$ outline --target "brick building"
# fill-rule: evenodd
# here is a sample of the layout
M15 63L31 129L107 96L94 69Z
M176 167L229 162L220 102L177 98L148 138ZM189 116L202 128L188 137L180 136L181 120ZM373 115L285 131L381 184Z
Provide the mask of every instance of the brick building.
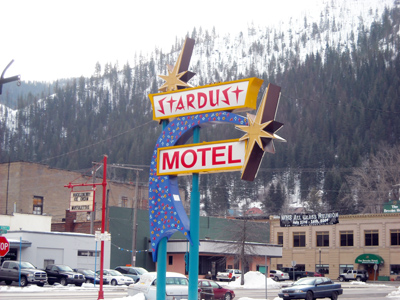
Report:
M283 267L291 267L291 262L295 260L297 268L301 270L322 272L332 279L336 279L344 270L355 269L368 270L369 280L380 279L396 279L400 274L400 213L385 213L381 214L347 215L339 216L339 223L332 225L296 227L280 227L280 216L270 216L270 242L283 246L282 258L272 258L272 269L279 269ZM375 274L374 265L378 266Z
M65 222L66 216L66 212L69 208L70 194L71 190L65 187L69 182L80 183L90 183L92 179L78 172L52 168L46 165L42 164L27 162L0 163L0 214L7 215L11 215L13 212L27 214L47 215L52 216L52 223ZM107 181L108 197L108 206L127 207L132 207L134 202L135 192L135 183L121 183L113 181ZM147 209L148 203L148 185L146 181L146 184L139 184L138 195L138 208ZM101 220L102 187L98 186L96 190L95 199L96 207L94 215L96 220ZM88 213L84 212L78 212L74 218L79 222L88 221ZM81 189L91 189L91 187L83 187L79 189L75 187L74 191L78 191ZM99 177L96 182L102 182Z

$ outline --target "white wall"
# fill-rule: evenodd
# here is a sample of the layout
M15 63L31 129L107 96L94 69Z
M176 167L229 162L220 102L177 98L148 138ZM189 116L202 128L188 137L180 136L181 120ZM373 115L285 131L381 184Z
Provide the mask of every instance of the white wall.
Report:
M21 236L23 241L31 242L31 247L22 248L22 255L21 259L32 263L39 268L44 268L44 260L49 259L54 260L54 263L59 264L64 264L70 266L71 268L86 267L94 270L95 266L95 256L86 257L78 256L78 250L83 250L96 251L96 244L94 235L74 233L46 232L20 231L10 231L4 236L9 240L19 241ZM110 264L111 242L104 242L104 268L109 268ZM98 270L100 266L100 255L96 262L96 269ZM100 241L97 244L97 251L100 252Z
M11 231L21 230L38 231L42 232L43 231L47 232L51 231L51 221L52 217L48 216L28 214L13 213L13 215L0 215L0 225L5 226L9 226Z

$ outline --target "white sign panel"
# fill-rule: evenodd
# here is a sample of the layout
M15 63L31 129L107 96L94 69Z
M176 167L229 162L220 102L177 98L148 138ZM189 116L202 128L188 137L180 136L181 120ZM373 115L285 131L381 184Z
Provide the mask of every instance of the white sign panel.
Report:
M199 173L206 173L237 170L241 169L244 163L246 141L230 140L232 141L227 141L211 143L206 143L189 145L182 147L159 148L157 157L158 161L158 175L173 175Z
M71 192L70 205L70 211L72 212L76 212L93 211L94 207L94 191L80 191L78 192Z

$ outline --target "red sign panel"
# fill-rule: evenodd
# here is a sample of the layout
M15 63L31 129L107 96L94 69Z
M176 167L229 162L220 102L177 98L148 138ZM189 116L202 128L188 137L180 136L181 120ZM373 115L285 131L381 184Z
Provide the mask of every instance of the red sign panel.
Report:
M0 236L0 257L4 257L9 251L9 246L10 246L8 241L5 236Z
M240 170L244 163L245 147L246 143L244 141L232 140L225 141L188 145L175 147L159 148L158 151L158 162L157 175L188 175L194 173L208 173Z

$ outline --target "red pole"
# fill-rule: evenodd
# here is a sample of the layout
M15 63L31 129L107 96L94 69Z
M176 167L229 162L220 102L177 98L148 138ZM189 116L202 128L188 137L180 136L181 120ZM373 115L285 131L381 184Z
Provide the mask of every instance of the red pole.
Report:
M102 209L102 222L101 233L104 234L105 228L105 211L106 193L106 189L107 183L106 179L107 161L107 155L104 156L103 169L103 180L102 184L103 188ZM100 287L98 296L98 300L103 299L104 299L103 282L104 259L104 239L101 240L100 265Z

